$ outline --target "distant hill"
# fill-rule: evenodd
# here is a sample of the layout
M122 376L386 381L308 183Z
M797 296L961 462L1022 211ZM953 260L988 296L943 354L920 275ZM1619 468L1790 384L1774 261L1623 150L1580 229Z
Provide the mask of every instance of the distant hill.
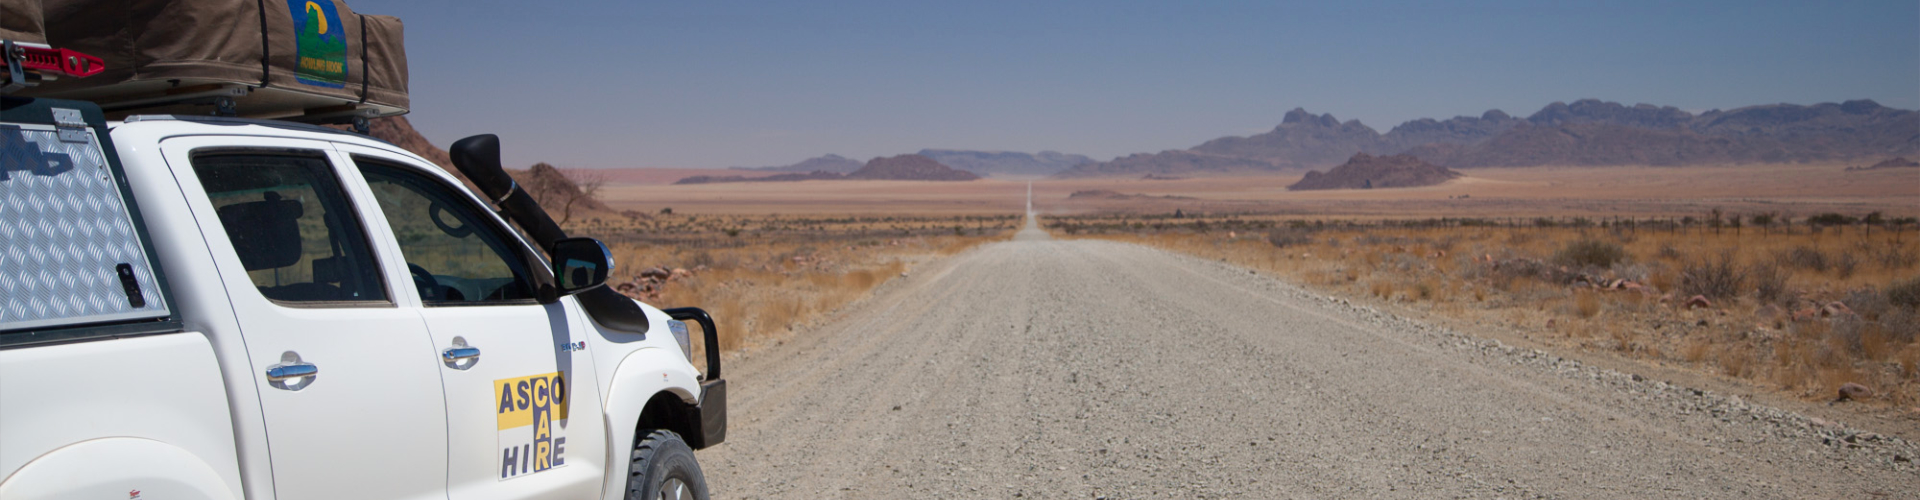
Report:
M876 157L849 174L822 170L805 173L787 173L768 176L743 176L737 175L725 176L703 175L682 178L673 184L698 184L748 182L788 182L812 180L914 180L937 181L965 181L979 179L978 175L967 171L954 169L922 155L912 154L890 157Z
M674 182L673 184L680 185L744 182L789 182L811 180L836 180L846 178L845 174L826 171L816 171L807 173L786 173L767 176L751 176L731 175L727 176L701 175L686 177Z
M1920 168L1920 162L1909 160L1903 157L1897 157L1879 162L1870 166L1862 167L1848 167L1846 171L1858 171L1888 169L1899 168Z
M1069 199L1087 199L1120 200L1157 199L1180 200L1196 199L1188 196L1165 195L1157 196L1142 194L1127 194L1105 189L1075 191L1068 196Z
M847 175L846 179L887 180L969 181L979 179L979 176L973 173L952 168L928 157L916 154L888 157L878 157L868 162L861 168Z
M819 172L849 173L861 168L864 164L856 160L833 154L828 154L823 156L807 159L791 165L760 167L732 167L738 170L747 170L804 173Z
M1281 124L1270 132L1244 137L1222 137L1189 149L1134 155L1078 166L1056 175L1073 177L1272 170L1285 171L1332 166L1357 153L1414 155L1437 165L1457 168L1553 165L1687 165L1716 163L1829 161L1920 154L1920 112L1883 107L1870 99L1810 105L1776 104L1694 114L1669 106L1633 105L1586 99L1571 103L1555 102L1522 120L1493 109L1477 117L1460 116L1445 120L1422 119L1406 122L1384 134L1353 120L1341 122L1330 114L1314 115L1298 108L1286 114Z
M1303 179L1287 187L1291 190L1368 189L1414 187L1436 185L1461 176L1457 172L1425 162L1411 155L1374 156L1363 153L1356 153L1347 162L1324 173L1316 170L1308 172Z
M1200 174L1252 173L1275 173L1290 170L1298 170L1298 165L1284 164L1261 159L1195 152L1191 150L1169 150L1158 153L1140 153L1108 161L1082 164L1053 175L1061 178L1157 175L1165 177L1182 177Z
M1091 158L1082 155L1045 151L1037 153L980 151L937 149L922 149L918 154L932 159L942 164L984 176L1005 175L1051 175L1080 164L1094 162Z

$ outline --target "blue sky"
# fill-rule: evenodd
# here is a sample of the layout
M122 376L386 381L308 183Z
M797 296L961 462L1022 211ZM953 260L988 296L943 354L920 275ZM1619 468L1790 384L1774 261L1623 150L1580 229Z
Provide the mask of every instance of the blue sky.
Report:
M547 161L563 167L713 167L784 164L830 152L861 159L933 148L1070 152L1106 159L1126 154L1188 147L1221 135L1247 135L1271 129L1293 107L1359 120L1383 132L1408 119L1478 114L1494 107L1522 117L1551 102L1586 98L1676 106L1694 112L1782 102L1804 104L1866 98L1904 109L1920 108L1920 1L1857 2L1353 2L885 1L736 2L417 0L347 0L357 12L398 16L405 22L415 126L441 147L469 134L499 133L510 165Z

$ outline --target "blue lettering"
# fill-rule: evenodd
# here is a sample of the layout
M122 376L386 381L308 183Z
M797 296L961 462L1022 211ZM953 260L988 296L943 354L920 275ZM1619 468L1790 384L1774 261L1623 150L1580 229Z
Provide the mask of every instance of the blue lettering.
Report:
M501 473L500 477L504 479L518 474L518 470L516 466L518 462L517 458L519 450L519 447L508 447L503 452L503 456Z

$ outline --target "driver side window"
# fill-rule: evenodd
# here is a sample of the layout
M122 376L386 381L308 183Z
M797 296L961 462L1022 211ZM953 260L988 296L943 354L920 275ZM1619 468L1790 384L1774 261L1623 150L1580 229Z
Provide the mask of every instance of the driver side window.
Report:
M535 299L526 264L508 245L508 240L472 208L468 200L440 183L404 168L357 156L355 160L369 184L397 240L415 286L427 306L471 305Z

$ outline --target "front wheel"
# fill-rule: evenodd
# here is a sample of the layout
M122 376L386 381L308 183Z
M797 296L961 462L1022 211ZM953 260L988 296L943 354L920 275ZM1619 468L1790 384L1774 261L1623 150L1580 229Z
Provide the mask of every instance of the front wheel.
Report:
M652 430L644 433L632 449L626 500L708 500L708 493L704 478L692 450L678 434L667 430Z

